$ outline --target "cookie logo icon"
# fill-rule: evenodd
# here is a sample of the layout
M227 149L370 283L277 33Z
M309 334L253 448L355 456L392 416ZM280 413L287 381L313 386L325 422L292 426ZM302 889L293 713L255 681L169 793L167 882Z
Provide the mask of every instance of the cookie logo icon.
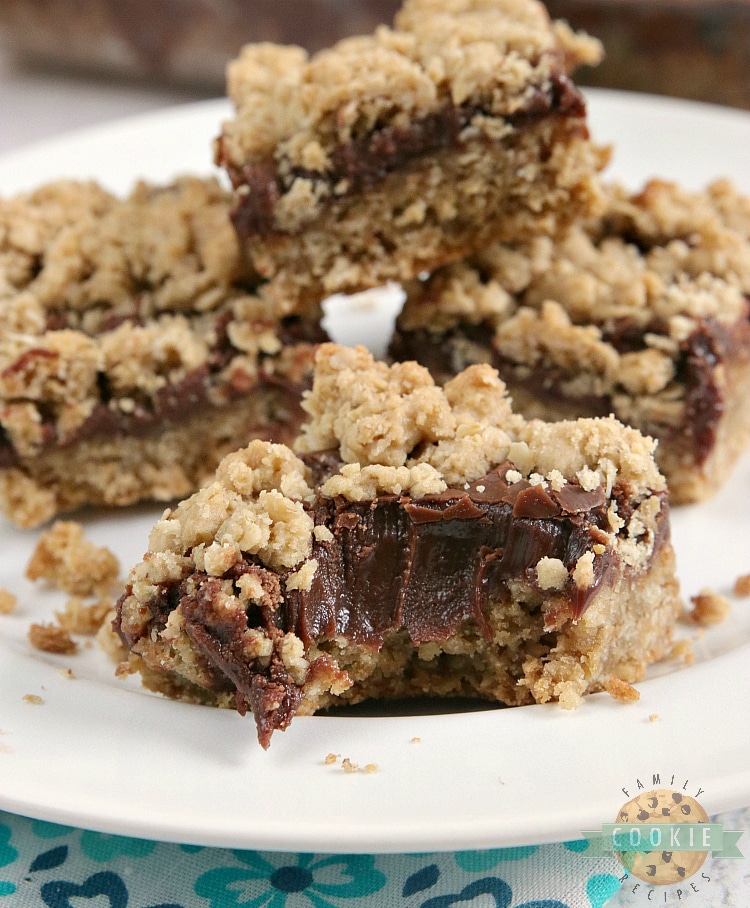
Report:
M616 850L618 841L631 847L616 853L623 866L634 876L653 885L666 885L682 881L694 875L702 866L709 852L686 850L686 845L699 840L690 826L681 838L679 824L709 823L709 819L704 809L695 799L680 792L667 789L656 789L642 794L623 805L618 812L615 822L623 827L614 840ZM664 836L655 824L670 824L669 830L665 829ZM632 850L635 845L641 846L636 850Z

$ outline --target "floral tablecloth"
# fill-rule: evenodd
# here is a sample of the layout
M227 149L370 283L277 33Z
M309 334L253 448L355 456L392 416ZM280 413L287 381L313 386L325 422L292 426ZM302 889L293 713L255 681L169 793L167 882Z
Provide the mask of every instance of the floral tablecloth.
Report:
M584 859L579 852L587 846L584 840L560 844L438 854L358 855L296 854L209 848L162 843L81 830L0 812L0 904L21 908L85 908L326 908L389 908L397 906L427 908L601 908L620 887L618 876L622 869L614 858Z
M703 877L696 877L691 885L651 888L633 879L622 883L623 869L615 857L587 858L585 839L557 844L476 851L398 855L334 855L247 851L172 844L104 834L22 817L0 811L0 908L228 908L452 908L589 908L687 904L693 908L716 906L747 906L750 902L750 861L708 860ZM750 829L750 808L715 817L735 829Z

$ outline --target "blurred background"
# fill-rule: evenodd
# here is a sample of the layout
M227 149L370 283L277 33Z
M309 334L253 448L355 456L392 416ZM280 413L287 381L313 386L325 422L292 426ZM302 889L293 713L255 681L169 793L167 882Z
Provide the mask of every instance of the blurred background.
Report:
M346 35L370 32L378 22L390 22L402 0L0 0L0 154L61 132L167 106L223 95L225 66L246 42L264 40L299 43L314 51ZM655 93L750 109L750 0L546 0L551 14L599 37L606 47L606 59L599 67L576 72L577 83Z
M0 0L0 43L4 54L23 66L41 66L46 69L138 79L158 86L210 95L223 94L225 65L246 41L267 40L301 44L314 51L342 36L370 31L379 22L390 22L401 0ZM750 0L546 0L551 13L601 38L608 53L605 62L599 68L578 74L579 83L645 91L750 108Z

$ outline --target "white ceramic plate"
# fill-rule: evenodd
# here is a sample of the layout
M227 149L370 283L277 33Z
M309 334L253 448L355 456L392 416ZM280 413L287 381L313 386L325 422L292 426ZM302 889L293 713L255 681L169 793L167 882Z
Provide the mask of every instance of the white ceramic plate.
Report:
M554 705L448 714L375 717L298 717L286 733L275 735L269 753L259 749L252 721L230 712L173 702L143 691L136 680L117 681L103 653L94 646L73 657L53 657L30 649L26 636L29 622L47 619L63 599L24 580L22 572L38 536L0 523L0 585L18 594L18 609L0 620L0 807L14 812L108 832L202 844L308 851L420 851L517 845L567 839L609 821L639 779L649 785L657 772L664 787L684 787L713 812L750 803L750 605L738 599L729 620L695 642L696 663L689 667L664 664L640 685L641 701L627 706L597 694L578 710L566 713ZM691 104L625 94L591 92L591 123L596 138L617 145L612 173L634 187L651 175L665 175L696 189L718 175L728 175L750 193L750 115ZM224 102L210 102L145 116L38 145L0 160L0 190L4 195L62 176L95 177L124 192L139 175L162 181L179 172L210 172L210 143L228 109ZM674 537L685 596L707 586L728 594L737 574L750 572L750 456L737 467L730 486L710 503L674 511ZM126 570L143 554L149 529L160 509L145 507L123 512L101 512L83 517L90 538L115 550ZM336 309L330 324L341 340L372 339L372 318L387 332L388 317L369 300ZM324 760L328 753L379 766L375 774L347 774ZM41 706L23 700L26 693L42 697ZM70 667L76 678L65 679L59 670Z

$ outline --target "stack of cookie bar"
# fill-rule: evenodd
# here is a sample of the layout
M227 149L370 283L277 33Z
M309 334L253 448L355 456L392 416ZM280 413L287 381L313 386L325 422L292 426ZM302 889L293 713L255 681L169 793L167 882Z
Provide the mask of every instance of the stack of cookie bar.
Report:
M696 500L718 487L747 436L750 205L722 183L699 195L654 182L634 197L600 182L608 154L591 141L572 69L600 58L598 43L552 21L538 0L407 0L393 26L311 56L298 48L250 45L229 68L229 90L237 116L222 127L214 152L233 184L231 198L213 183L187 179L168 187L141 187L123 203L93 187L59 186L7 203L0 220L0 264L4 263L0 458L4 506L15 521L31 525L78 504L190 496L155 524L145 560L133 569L113 623L129 665L153 690L252 713L263 745L296 714L374 697L462 694L517 705L554 699L569 708L597 689L626 699L650 663L669 653L680 600L669 533L668 482L677 501ZM330 293L359 291L396 280L408 290L387 366L363 350L322 343L321 302Z
M302 306L325 295L407 280L494 241L555 234L566 224L591 212L598 202L597 172L607 157L588 140L584 100L569 78L572 67L600 59L599 42L572 33L563 22L551 23L543 5L535 0L407 0L392 29L382 27L372 36L348 39L310 58L302 49L267 45L248 46L228 70L228 90L238 115L225 125L216 146L217 162L226 168L235 188L233 221L259 273L269 281L268 292L280 306Z

